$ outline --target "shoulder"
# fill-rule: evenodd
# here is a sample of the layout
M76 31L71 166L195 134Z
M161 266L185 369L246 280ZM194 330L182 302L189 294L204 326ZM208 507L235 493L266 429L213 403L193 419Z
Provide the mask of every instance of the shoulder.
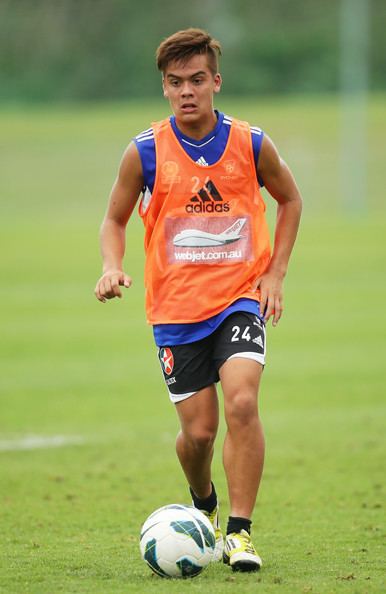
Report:
M155 159L155 142L154 131L153 126L136 135L133 139L132 143L136 148L138 152L139 156L141 160L143 170L147 169L146 168L146 163Z
M233 125L248 131L252 134L252 139L255 137L264 137L264 131L260 127L255 125L251 125L248 121L246 121L230 116L224 114L224 124Z
M269 136L265 134L262 144L260 153L259 168L258 167L259 173L263 176L269 174L274 174L278 172L281 168L282 160L277 149L275 145Z
M133 140L139 152L141 153L147 149L154 149L155 145L155 135L161 131L169 128L170 118L166 118L160 121L153 122L151 126L134 137Z
M154 132L153 127L150 127L137 135L133 138L134 142L137 146L142 144L145 143L149 143L149 141L154 141Z
M263 131L260 127L254 126L250 126L250 130L255 161L256 167L259 160L260 153L263 145L264 136L265 136Z
M263 131L260 127L256 126L254 126L250 125L250 130L253 138L253 136L263 137L264 136L264 132Z
M123 181L130 181L133 177L139 179L142 177L142 165L140 155L136 145L134 141L131 141L125 150L122 157L119 168L118 178Z

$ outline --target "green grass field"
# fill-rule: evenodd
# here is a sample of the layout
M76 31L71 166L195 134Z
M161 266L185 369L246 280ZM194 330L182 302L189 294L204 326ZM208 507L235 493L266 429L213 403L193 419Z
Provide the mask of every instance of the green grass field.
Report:
M0 111L1 278L0 523L0 593L10 594L98 593L102 594L194 592L227 593L380 593L384 591L384 516L385 380L386 226L382 155L386 126L381 114L385 97L374 97L369 106L368 191L362 213L342 210L347 200L339 188L339 111L335 99L314 100L218 102L221 109L262 126L272 136L296 175L305 199L305 217L286 283L285 315L277 329L269 329L268 362L260 394L267 441L266 468L253 520L254 539L265 565L258 575L235 575L219 563L192 581L166 581L152 575L139 556L138 538L140 526L149 513L163 504L189 501L187 489L174 452L177 419L162 382L151 332L144 322L142 231L138 217L133 217L128 230L126 268L135 281L122 300L102 305L92 296L100 270L98 229L121 153L132 135L148 127L149 121L167 115L167 105L155 104L19 110L15 108ZM214 477L221 500L223 524L228 512L225 481L221 465L222 423L214 463Z

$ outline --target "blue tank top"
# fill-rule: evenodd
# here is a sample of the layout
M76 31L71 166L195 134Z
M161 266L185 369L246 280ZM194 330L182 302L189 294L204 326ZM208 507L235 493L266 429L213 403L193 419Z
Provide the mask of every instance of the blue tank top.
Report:
M236 301L219 314L201 322L190 324L161 324L153 326L153 332L156 345L161 347L185 344L199 340L211 334L231 314L238 311L244 311L260 316L259 302L243 298ZM217 123L214 129L206 136L199 140L193 139L183 134L177 127L174 116L170 117L171 125L176 136L181 145L190 157L201 165L212 165L219 160L227 144L232 118L216 110ZM134 141L139 153L142 165L144 184L143 192L149 199L153 191L156 171L156 159L154 135L151 127L135 137ZM251 136L256 169L264 133L260 128L251 126ZM263 186L263 180L258 178L259 184Z

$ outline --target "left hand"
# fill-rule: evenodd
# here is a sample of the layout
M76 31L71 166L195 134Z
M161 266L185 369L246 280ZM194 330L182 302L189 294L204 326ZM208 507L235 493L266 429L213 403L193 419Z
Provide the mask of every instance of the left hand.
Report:
M260 303L260 312L263 317L264 315L264 322L267 323L270 317L273 316L272 325L276 326L282 316L283 310L283 276L273 271L268 271L257 279L253 287L254 290L260 289L261 296Z

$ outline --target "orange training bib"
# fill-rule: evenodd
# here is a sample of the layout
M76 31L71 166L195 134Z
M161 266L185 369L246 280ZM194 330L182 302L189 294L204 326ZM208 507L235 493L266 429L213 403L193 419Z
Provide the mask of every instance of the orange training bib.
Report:
M205 320L220 312L236 300L243 297L259 300L260 294L251 290L254 282L265 270L270 260L270 248L269 233L265 217L265 205L260 193L255 168L250 128L246 122L233 120L226 148L220 160L207 167L196 163L187 155L173 132L169 119L153 124L156 150L156 175L153 193L149 201L143 199L140 205L140 213L145 226L145 248L146 256L145 275L147 320L150 324L189 323Z

